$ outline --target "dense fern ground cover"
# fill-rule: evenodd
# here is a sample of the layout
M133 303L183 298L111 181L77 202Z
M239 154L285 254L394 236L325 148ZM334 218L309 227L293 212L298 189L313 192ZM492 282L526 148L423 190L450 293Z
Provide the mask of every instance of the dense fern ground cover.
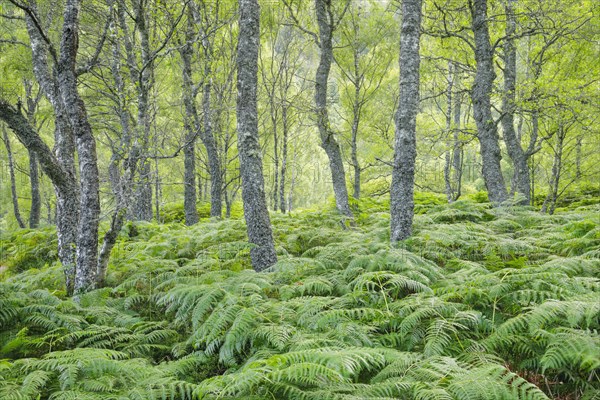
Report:
M268 273L255 273L250 267L243 220L205 221L189 229L179 224L134 224L123 232L111 263L107 287L84 295L77 301L64 297L60 266L48 262L56 257L53 230L13 232L2 237L5 270L0 285L0 399L350 399L599 399L600 362L600 239L599 206L578 207L549 217L524 208L491 209L488 205L463 201L441 206L435 201L423 201L417 208L414 236L400 248L389 248L389 217L385 205L365 200L357 205L357 226L346 231L334 212L307 211L272 217L280 262Z

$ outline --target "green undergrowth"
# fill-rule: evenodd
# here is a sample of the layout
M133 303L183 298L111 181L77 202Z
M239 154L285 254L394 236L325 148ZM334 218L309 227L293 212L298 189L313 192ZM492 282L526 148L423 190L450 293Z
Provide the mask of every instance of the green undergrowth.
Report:
M528 208L493 209L486 203L459 201L447 206L433 197L418 204L413 236L396 249L389 246L389 217L386 203L369 200L352 203L357 225L349 230L332 210L307 210L286 215L271 215L279 262L264 274L251 271L243 219L216 221L206 220L191 228L178 224L130 223L121 234L109 267L108 286L82 296L78 302L64 297L60 268L54 260L51 230L16 234L28 240L22 247L8 249L3 262L11 268L0 285L0 399L389 399L600 399L600 300L600 207L589 205L547 216Z

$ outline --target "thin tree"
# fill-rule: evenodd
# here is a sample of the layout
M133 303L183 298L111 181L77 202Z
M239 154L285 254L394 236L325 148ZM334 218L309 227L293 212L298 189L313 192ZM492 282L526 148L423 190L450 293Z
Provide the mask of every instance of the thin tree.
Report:
M450 60L448 67L446 98L447 102L446 107L446 124L447 148L445 154L444 176L446 197L449 203L456 201L461 195L462 173L462 162L463 144L459 136L460 130L461 108L461 93L457 89L459 82L458 65Z
M2 129L3 133L2 140L5 146L7 153L8 164L10 181L11 192L11 196L13 207L13 213L19 227L20 228L25 228L26 226L21 215L19 206L17 190L15 172L13 156L12 149L6 128L3 124Z
M37 156L34 152L28 150L29 162L29 174L31 194L31 202L29 218L29 228L35 228L39 227L41 207L40 184ZM33 96L32 89L33 83L28 80L23 80L26 96L26 111L27 117L31 125L37 129L36 112L41 96L41 92L40 90L36 96Z
M515 129L514 123L516 91L516 83L517 73L515 35L516 33L516 19L514 9L515 0L507 0L505 5L506 21L506 35L503 50L504 70L504 90L502 102L502 115L501 120L503 136L507 148L508 154L512 161L514 166L514 178L516 191L523 196L520 205L529 205L530 201L530 177L528 163L528 156L521 146L520 139Z
M195 14L192 3L188 5L187 13L187 21L184 36L184 44L179 39L178 46L182 62L183 89L182 92L185 111L184 119L185 139L185 146L183 150L184 156L184 202L185 224L190 225L197 223L199 218L196 206L197 197L196 190L196 137L201 129L196 104L197 86L194 85L192 74L192 59L194 52L193 46L195 37Z

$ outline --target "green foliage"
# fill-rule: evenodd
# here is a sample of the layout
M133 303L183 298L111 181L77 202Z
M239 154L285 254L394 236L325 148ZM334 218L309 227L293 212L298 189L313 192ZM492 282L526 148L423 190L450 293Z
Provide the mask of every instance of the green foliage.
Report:
M461 201L450 205L426 204L416 219L414 236L397 249L388 246L386 203L367 199L353 204L360 216L356 228L345 229L334 211L304 211L292 216L272 216L280 261L267 272L258 274L251 270L242 220L206 221L190 228L177 224L130 223L122 233L109 268L108 287L83 295L78 303L62 297L59 268L30 269L5 280L0 291L0 399L116 399L392 399L515 399L594 398L598 392L600 309L600 249L596 209L570 211L547 217L525 208L490 209L488 205Z
M55 232L55 228L51 227L40 229L24 229L3 233L0 237L0 263L8 267L11 273L17 273L34 268L38 269L51 264L58 260L57 240Z
M176 203L169 203L161 208L161 222L168 223L185 223L185 217L184 206L182 202L178 202ZM201 202L197 204L197 210L199 218L204 219L210 219L210 202ZM236 219L242 218L243 214L242 204L239 202L234 202L232 206L231 215L230 217Z

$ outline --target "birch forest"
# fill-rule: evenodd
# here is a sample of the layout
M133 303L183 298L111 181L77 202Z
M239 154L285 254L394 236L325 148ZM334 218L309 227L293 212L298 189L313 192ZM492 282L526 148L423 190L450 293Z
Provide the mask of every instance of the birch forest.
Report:
M0 400L600 400L600 2L591 0L0 0Z

